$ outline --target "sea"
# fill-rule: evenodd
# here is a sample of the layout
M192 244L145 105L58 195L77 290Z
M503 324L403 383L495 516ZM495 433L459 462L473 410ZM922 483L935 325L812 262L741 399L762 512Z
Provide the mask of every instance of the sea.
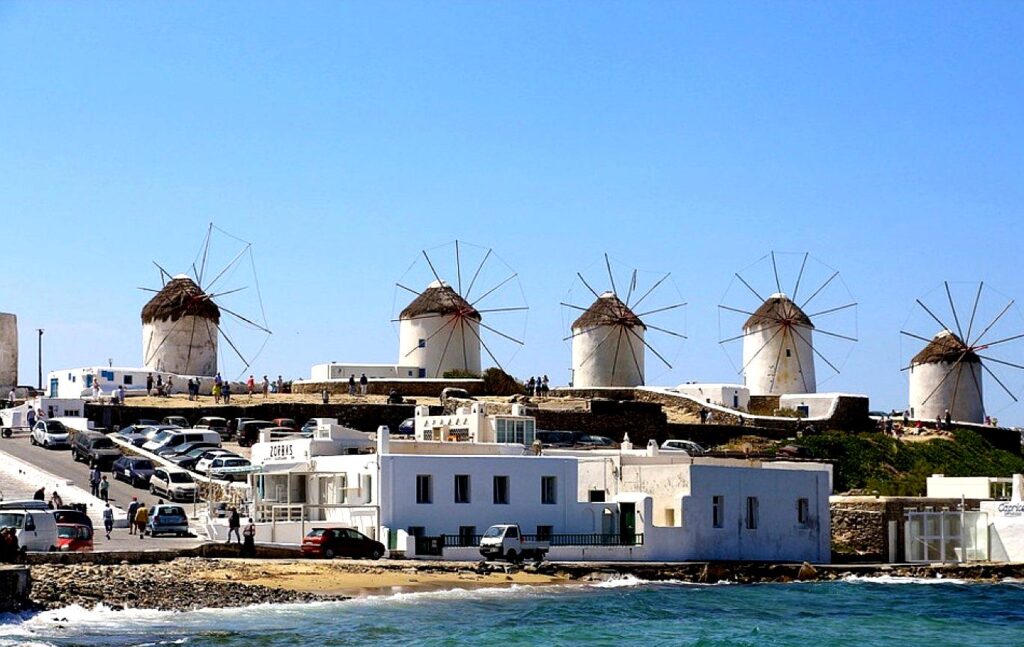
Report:
M592 584L456 590L379 595L340 602L259 606L177 612L70 607L45 613L0 616L0 645L119 646L181 645L200 646L406 645L599 645L790 646L869 646L1024 645L1024 582L974 583L951 580L925 580L890 578L852 579L823 583L693 585L688 583L649 582L629 577Z

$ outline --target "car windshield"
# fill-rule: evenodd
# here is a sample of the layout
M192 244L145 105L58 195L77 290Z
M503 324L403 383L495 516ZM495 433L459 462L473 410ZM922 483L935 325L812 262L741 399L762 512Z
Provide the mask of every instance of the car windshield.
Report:
M138 470L153 470L153 465L151 461L147 459L137 459L133 464L134 468Z
M155 442L162 442L170 436L170 432L165 430L166 431L160 431L153 435L154 436L150 439Z
M159 510L159 514L163 516L185 516L185 512L181 507L177 506L167 506L169 507L164 507Z
M192 478L188 473L182 472L169 472L169 478L170 482L177 483L189 483L194 482Z
M112 449L115 447L113 442L109 438L103 437L105 438L99 438L94 441L92 445L93 449Z
M313 529L306 535L309 537L318 537L322 536L326 533L326 529Z
M66 433L66 428L61 422L57 421L48 421L44 424L48 432L55 433Z
M22 528L25 516L24 514L4 512L0 512L0 528L7 527L11 527L19 529Z
M240 467L247 466L250 464L248 460L244 459L228 459L224 461L224 467Z
M68 525L58 525L58 537L68 539L79 538L82 534L78 526Z
M504 528L498 527L491 527L485 532L484 537L490 538L494 538L501 537L504 532Z

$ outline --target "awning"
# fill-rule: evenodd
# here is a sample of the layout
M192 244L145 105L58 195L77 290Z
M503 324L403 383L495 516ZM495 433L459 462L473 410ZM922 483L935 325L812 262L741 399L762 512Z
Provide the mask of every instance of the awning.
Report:
M255 474L282 474L292 472L309 472L309 462L276 462L264 464L254 471Z

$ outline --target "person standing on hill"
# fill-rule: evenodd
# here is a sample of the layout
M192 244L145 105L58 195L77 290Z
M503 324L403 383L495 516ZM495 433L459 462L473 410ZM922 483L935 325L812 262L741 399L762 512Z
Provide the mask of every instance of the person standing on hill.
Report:
M348 393L350 396L354 396L356 392L356 383L355 379L354 374L350 374L350 377L348 383Z
M360 390L362 395L366 395L368 388L368 379L364 372L360 378Z
M247 393L250 399L253 395L255 388L255 383L254 376L251 374L248 378L246 385L247 389Z
M268 399L269 390L270 386L270 382L267 375L263 375L262 386L263 399Z
M224 404L229 404L231 395L231 387L229 382L224 382L222 389L222 393L223 399Z
M40 501L45 501L45 487L40 487L34 494L32 499Z
M944 418L945 426L946 430L951 430L951 416L950 412L947 408L945 411Z
M147 396L152 395L153 385L154 387L154 381L152 373L148 373L146 381L146 386Z

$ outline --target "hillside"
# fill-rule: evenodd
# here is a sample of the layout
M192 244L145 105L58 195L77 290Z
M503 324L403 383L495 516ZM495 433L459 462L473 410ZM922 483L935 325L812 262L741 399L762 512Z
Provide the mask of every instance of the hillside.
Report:
M851 434L843 432L830 432L800 439L793 443L809 448L815 458L834 460L834 492L841 493L853 491L898 496L924 496L927 476L938 473L948 476L979 476L1008 477L1015 473L1024 473L1024 457L994 447L975 432L959 429L952 432L952 439L935 439L924 442L906 442L878 433Z

